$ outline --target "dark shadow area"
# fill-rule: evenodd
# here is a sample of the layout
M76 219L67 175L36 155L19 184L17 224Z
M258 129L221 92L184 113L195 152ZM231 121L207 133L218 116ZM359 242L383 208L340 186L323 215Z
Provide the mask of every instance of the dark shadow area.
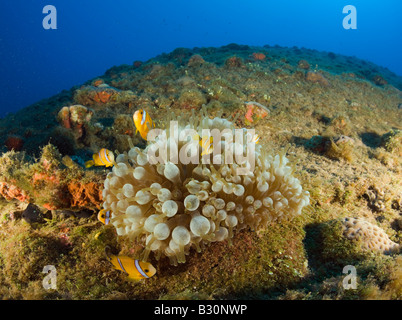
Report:
M308 139L296 136L292 136L290 140L290 142L294 144L299 147L305 147L306 143L310 140Z
M366 132L359 135L363 143L367 146L374 149L375 148L381 147L382 137L376 133L372 132Z
M323 114L317 112L313 112L313 115L312 115L316 120L317 118L317 121L322 123L326 125L329 125L331 122L331 118L327 116L326 116Z
M304 246L306 251L309 268L310 268L313 274L323 274L323 266L320 258L322 250L322 241L323 237L322 235L323 223L313 223L306 226L305 229L306 235L303 241Z
M301 147L312 152L316 154L323 155L326 149L328 139L318 135L316 135L308 139L296 136L292 136L290 140L290 142L295 144L296 146Z

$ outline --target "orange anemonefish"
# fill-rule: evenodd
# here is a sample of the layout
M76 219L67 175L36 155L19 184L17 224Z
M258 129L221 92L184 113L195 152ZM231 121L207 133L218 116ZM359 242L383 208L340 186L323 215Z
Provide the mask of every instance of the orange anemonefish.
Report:
M257 145L259 142L260 136L257 134L255 134L252 139L252 142L255 142Z
M93 154L93 160L88 160L90 161L85 162L85 167L88 168L92 166L101 166L112 167L115 163L114 155L112 151L111 151L107 149L103 148L97 153Z
M111 216L111 212L109 210L107 211L104 209L103 209L99 211L98 216L97 216L99 221L106 225L108 225L110 222Z
M246 130L248 129L244 129L246 133L248 143L249 142L255 142L253 143L258 144L260 139L260 136L259 135L254 133L255 134L251 134L251 133Z
M150 129L155 126L150 116L144 109L140 109L135 112L133 116L134 123L136 128L136 133L139 132L141 136L144 140L147 140L147 135Z
M155 267L150 263L138 260L133 259L127 256L117 255L112 255L108 257L110 262L112 263L116 270L119 270L124 272L128 275L128 279L135 280L140 280L150 278L155 275L156 271Z
M199 140L199 145L200 145L202 149L201 156L208 155L212 153L213 151L213 137L209 135L205 135L201 138L198 134L195 134L193 137L194 140Z

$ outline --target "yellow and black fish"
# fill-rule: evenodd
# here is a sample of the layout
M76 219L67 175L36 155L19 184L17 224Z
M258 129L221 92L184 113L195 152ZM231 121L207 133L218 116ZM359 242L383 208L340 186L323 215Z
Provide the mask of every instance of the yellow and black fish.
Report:
M257 134L255 134L252 139L252 142L255 142L257 145L259 142L260 136Z
M212 153L213 151L213 137L209 135L205 135L201 138L198 134L195 134L193 137L194 140L199 140L199 143L202 149L201 154L201 156L207 155Z
M135 112L133 116L133 120L136 128L136 133L139 132L141 136L144 140L147 140L147 136L150 129L155 126L150 116L144 109L140 109Z
M134 280L138 281L139 280L150 278L156 274L156 270L152 264L147 262L142 261L133 259L127 256L120 255L116 256L117 255L110 255L109 260L113 265L116 270L119 270L124 272L128 275L128 279Z
M94 166L99 166L112 167L115 163L114 155L112 151L111 151L107 149L103 148L97 153L93 154L93 160L88 160L90 161L85 162L85 167L88 168Z
M107 211L104 209L103 209L99 211L98 216L98 220L104 224L107 225L110 223L111 216L111 212L109 210Z

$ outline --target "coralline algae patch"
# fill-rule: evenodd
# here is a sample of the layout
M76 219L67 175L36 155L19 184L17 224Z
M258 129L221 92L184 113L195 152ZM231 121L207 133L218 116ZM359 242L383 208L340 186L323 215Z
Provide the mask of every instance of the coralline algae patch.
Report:
M53 145L49 144L41 149L41 157L35 162L30 162L25 158L23 153L16 153L13 151L5 153L0 157L0 168L3 170L0 178L0 194L6 199L10 201L15 200L26 203L33 203L42 207L44 211L49 210L55 210L70 209L79 211L82 210L95 210L99 208L101 204L102 194L102 185L103 177L92 172L87 173L74 162L71 168L64 166L62 157L57 149Z

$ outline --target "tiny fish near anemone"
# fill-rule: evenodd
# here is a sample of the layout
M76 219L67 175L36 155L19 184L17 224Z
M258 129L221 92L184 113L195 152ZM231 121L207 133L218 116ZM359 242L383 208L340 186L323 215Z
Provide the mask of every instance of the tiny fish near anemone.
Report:
M112 151L111 151L107 149L103 148L97 153L93 154L93 160L88 160L90 161L85 162L85 167L88 168L94 166L99 166L112 167L115 163L114 155Z
M98 216L98 220L104 224L107 225L110 223L111 215L109 210L108 210L103 209L99 211Z
M140 109L135 112L133 116L134 123L136 128L136 133L139 132L141 136L144 140L147 140L147 135L150 129L155 126L150 116L144 109Z
M137 281L140 280L150 278L155 275L156 271L155 267L150 263L138 260L133 259L127 256L119 255L111 255L110 257L108 256L109 260L113 265L116 270L119 270L124 272L128 275L128 279Z
M252 141L257 144L259 143L259 140L260 138L258 134L254 134L252 138Z
M204 135L202 138L197 134L193 136L194 141L195 140L199 140L199 145L200 145L202 149L201 156L208 155L212 153L213 151L213 137L209 135Z

